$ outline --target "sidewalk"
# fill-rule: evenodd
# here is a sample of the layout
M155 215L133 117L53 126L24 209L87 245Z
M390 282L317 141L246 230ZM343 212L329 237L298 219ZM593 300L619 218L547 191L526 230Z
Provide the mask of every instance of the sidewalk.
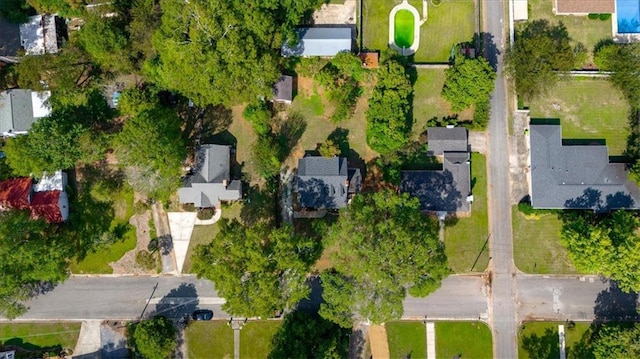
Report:
M368 332L371 352L373 359L385 359L390 358L390 354L388 344L386 328L384 325L371 325Z

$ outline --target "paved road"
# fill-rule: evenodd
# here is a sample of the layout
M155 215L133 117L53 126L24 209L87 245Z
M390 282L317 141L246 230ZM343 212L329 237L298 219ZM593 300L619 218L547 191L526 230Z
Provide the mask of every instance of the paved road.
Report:
M497 70L494 93L491 98L490 109L488 160L488 191L490 239L490 252L492 259L490 265L492 283L490 301L490 322L493 332L494 358L517 358L517 345L515 291L515 268L513 262L513 253L510 202L510 194L508 146L508 125L506 85L503 75L504 29L504 1L483 1L483 11L484 53Z
M145 309L145 315L160 314L173 318L177 318L198 308L211 309L217 318L229 318L221 309L223 299L219 298L211 282L193 277L137 277L72 277L49 293L35 298L26 304L31 308L26 314L16 320L30 320L67 319L71 320L96 319L138 319Z

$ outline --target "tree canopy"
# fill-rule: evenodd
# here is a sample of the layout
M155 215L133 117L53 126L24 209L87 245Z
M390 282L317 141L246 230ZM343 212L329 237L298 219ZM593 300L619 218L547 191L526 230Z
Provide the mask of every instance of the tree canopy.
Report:
M162 0L161 4L162 12L161 25L153 37L153 44L159 55L147 65L147 70L163 87L179 92L201 106L209 104L233 104L252 101L261 96L270 96L272 86L280 76L278 68L279 50L285 39L292 38L292 29L312 10L321 4L323 0L247 0L243 1L209 0L194 0L187 2L177 2L173 0Z
M514 46L507 53L507 65L506 70L514 77L518 94L528 101L545 92L554 85L557 79L556 71L569 71L575 67L578 57L570 43L571 39L565 26L562 22L553 24L546 20L535 20L525 23L524 27L517 31Z
M158 316L151 319L141 321L139 323L130 325L129 328L134 333L130 337L133 339L131 344L140 355L146 359L167 359L171 358L177 342L177 332L172 321L166 317Z
M85 50L89 53L95 62L103 69L114 72L130 72L133 68L130 56L131 50L130 42L124 29L124 25L118 17L101 17L97 15L93 15L86 18L86 22L82 27L78 34L80 43Z
M410 115L411 105L410 97L412 96L413 90L405 68L396 58L392 57L381 62L377 75L377 82L369 99L369 107L366 113L367 125L366 135L368 146L382 154L387 153L399 148L407 142L407 136L411 129Z
M273 230L263 223L245 226L236 220L221 219L220 224L220 231L210 244L197 246L195 254L193 268L199 277L204 277L212 281L222 297L227 300L222 309L235 316L270 318L277 311L291 308L302 299L308 297L309 289L305 282L307 272L317 253L316 241L294 235L293 229L287 226Z
M458 112L470 107L470 106L479 102L488 101L494 87L495 72L489 63L483 58L468 59L462 56L457 56L454 65L445 71L445 82L442 91L442 97L451 103L452 111Z
M599 329L595 338L592 343L593 349L593 354L596 359L617 359L636 358L640 357L640 324L637 323L632 326L617 324L605 324Z
M601 216L588 212L569 212L563 215L563 225L561 235L562 242L568 248L570 258L577 269L584 272L602 274L618 282L619 288L627 292L640 290L640 263L638 259L640 255L640 239L637 233L640 224L640 220L634 213L626 211L615 211L610 214Z
M400 318L403 312L402 302L408 293L420 297L425 296L437 289L449 272L443 247L438 238L438 226L436 221L422 215L418 200L405 194L398 195L387 190L377 193L355 196L350 206L342 212L338 222L332 226L325 239L328 245L334 245L341 249L333 255L334 270L322 274L324 302L321 306L320 315L344 327L351 327L356 320L367 320L377 324Z
M640 109L640 44L636 43L624 44L611 44L602 46L597 49L596 56L604 70L613 71L609 78L612 83L622 91L633 109Z

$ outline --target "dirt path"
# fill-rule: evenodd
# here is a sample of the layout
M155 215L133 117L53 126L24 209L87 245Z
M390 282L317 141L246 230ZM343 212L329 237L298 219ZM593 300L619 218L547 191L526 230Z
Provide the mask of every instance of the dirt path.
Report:
M149 228L150 211L147 211L141 214L134 214L128 222L136 228L136 248L133 249L125 253L121 259L110 264L113 269L113 274L134 274L138 275L149 274L156 274L156 270L148 270L140 266L136 262L136 253L143 250L147 251L151 239L150 236L150 226Z
M383 359L390 358L390 354L388 345L386 329L384 325L371 325L368 332L371 348L371 352L373 359Z

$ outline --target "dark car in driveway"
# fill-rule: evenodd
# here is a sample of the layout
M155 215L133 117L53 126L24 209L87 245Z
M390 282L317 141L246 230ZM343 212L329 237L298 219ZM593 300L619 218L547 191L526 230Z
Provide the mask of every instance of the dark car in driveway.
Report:
M199 309L201 310L196 310L191 314L191 318L196 321L207 321L212 319L213 317L213 311L204 309Z

